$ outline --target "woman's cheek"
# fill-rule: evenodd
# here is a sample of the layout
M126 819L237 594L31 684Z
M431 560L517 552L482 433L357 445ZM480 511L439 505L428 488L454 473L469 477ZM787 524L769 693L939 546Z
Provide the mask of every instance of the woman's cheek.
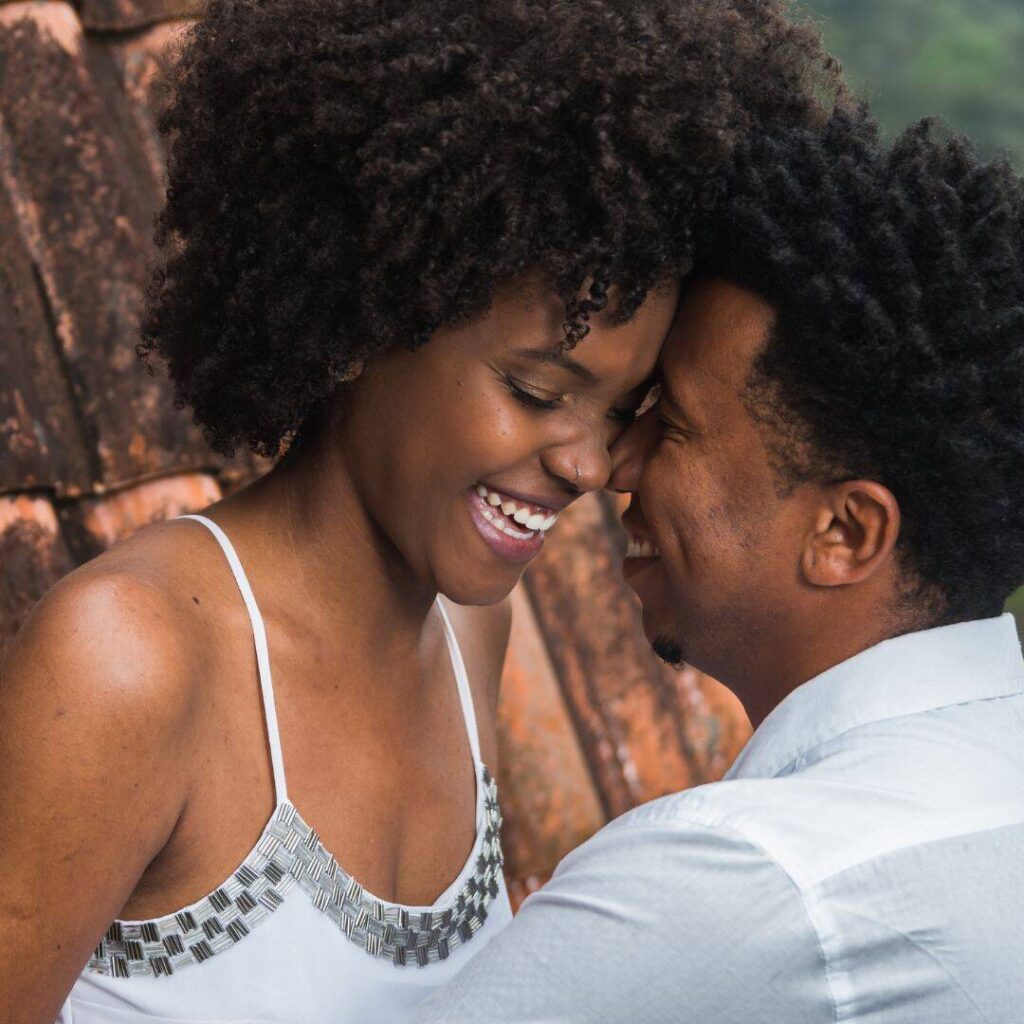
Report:
M543 447L535 415L515 404L513 398L503 399L491 397L488 401L480 404L472 419L470 440L482 462L497 468L515 464Z

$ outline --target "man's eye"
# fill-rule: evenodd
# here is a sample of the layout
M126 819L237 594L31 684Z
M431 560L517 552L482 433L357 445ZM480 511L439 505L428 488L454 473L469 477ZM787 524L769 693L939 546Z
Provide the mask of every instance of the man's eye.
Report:
M654 415L655 427L658 436L670 436L675 439L686 440L687 436L687 432L683 429L667 420L659 408L655 409Z
M674 423L670 423L665 417L659 414L655 414L654 419L654 433L658 440L672 441L676 443L688 443L690 439L690 435L688 431L679 426Z
M543 398L529 391L513 378L506 376L505 381L506 387L515 399L524 406L535 409L551 410L557 408L559 400Z

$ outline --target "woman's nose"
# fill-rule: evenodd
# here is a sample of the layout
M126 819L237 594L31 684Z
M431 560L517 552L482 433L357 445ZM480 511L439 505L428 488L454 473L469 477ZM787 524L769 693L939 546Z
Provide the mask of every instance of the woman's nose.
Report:
M604 433L601 428L583 427L573 439L547 448L542 455L542 462L548 471L558 477L575 490L585 492L601 489L606 486L611 470L611 461Z
M653 408L642 416L638 417L620 436L612 447L610 454L611 469L608 489L621 493L636 492L645 460L655 438L655 417Z

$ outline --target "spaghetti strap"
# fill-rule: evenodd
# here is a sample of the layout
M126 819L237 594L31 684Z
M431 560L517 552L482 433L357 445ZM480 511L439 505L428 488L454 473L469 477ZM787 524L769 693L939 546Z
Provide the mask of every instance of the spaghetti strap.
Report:
M193 519L207 527L217 540L227 559L246 606L252 627L267 735L269 744L273 772L276 804L279 805L288 801L285 773L272 682L268 648L264 623L249 582L234 547L221 527L207 517L195 513L174 517L180 519Z
M451 660L455 673L464 720L473 758L478 770L482 767L477 724L472 695L466 670L457 638L446 610L439 595L435 601L444 623Z

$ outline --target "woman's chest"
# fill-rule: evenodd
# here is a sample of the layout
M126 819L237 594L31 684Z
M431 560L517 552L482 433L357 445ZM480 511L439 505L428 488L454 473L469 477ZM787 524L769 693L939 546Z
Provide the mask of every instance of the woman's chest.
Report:
M492 904L487 924L443 961L432 961L425 967L396 967L391 961L372 957L361 946L350 941L328 916L318 911L297 887L293 889L274 913L231 948L169 976L120 978L86 974L76 983L57 1024L293 1024L398 1024L413 1019L417 1005L462 969L511 918L504 890Z
M359 707L335 698L319 702L279 686L278 716L289 798L338 862L367 889L390 901L416 905L428 905L455 878L477 836L477 783L474 764L458 702L439 698L438 706L396 711L393 722L378 710L368 715ZM241 861L258 840L276 803L268 741L258 697L219 700L213 687L207 724L187 763L194 776L188 803L168 844L149 867L119 917L134 919L155 917L188 903L218 885Z

